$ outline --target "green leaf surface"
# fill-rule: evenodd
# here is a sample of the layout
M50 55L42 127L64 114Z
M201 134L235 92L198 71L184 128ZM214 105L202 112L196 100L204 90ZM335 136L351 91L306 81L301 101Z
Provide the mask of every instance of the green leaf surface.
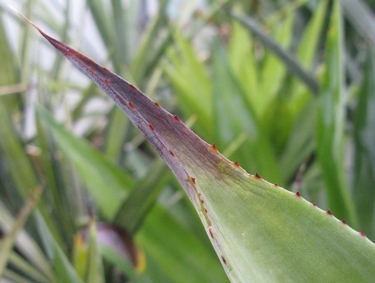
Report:
M118 76L112 73L70 47L50 37L38 29L41 33L56 49L99 86L128 116L133 123L145 136L171 169L184 188L197 211L220 260L228 276L232 282L311 282L371 282L375 276L375 245L364 236L348 227L345 223L338 220L329 212L322 211L302 198L299 194L295 194L267 182L256 175L250 175L236 164L227 159L217 151L216 147L206 143L185 126L176 116L170 114L143 94L135 87Z
M73 165L79 174L80 178L86 183L97 204L101 209L102 212L107 219L112 219L116 213L122 201L125 197L129 188L133 186L133 179L114 165L86 142L75 137L55 121L46 111L39 109L38 113L42 120L48 127L55 137L60 149L69 157Z
M29 199L20 212L18 216L16 221L13 226L8 232L5 237L2 238L0 242L0 277L1 277L7 265L9 256L11 253L17 237L24 225L36 203L43 189L39 188L39 189L35 190L33 194Z
M374 203L375 199L375 142L375 84L374 80L375 72L375 53L373 47L368 53L366 71L365 70L362 86L359 92L359 99L355 115L354 142L355 140L355 166L353 182L354 194L354 200L356 204L360 227L365 231L369 238L374 239L375 235L374 215L375 207Z
M95 223L93 219L91 219L89 227L89 235L88 252L86 274L86 278L85 282L90 283L100 283L104 282L104 274L103 270L102 259L97 240L97 234L96 227Z
M326 46L327 65L324 73L317 114L316 135L317 156L320 164L326 185L328 206L334 214L341 218L345 218L351 225L356 226L357 222L353 204L350 198L349 193L344 165L344 159L345 155L344 148L344 123L345 119L344 114L346 96L344 86L343 49L343 25L341 16L340 1L334 1L334 5L329 30Z

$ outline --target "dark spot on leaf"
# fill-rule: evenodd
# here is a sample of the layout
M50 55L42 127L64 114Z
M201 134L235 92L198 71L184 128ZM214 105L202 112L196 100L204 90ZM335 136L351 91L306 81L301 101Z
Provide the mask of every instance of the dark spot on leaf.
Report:
M301 197L301 196L300 192L296 191L298 192L295 192L295 194L297 197Z
M152 124L148 124L149 129L152 131L154 131L154 126L153 128Z
M234 163L233 161L233 165L238 168L241 166L239 165L238 161L235 161Z
M262 179L260 175L257 173L255 174L255 178L260 179Z
M212 239L214 239L215 238L213 233L211 227L209 227L209 233Z
M168 150L169 154L173 156L174 157L175 156L173 152L170 150Z
M208 212L206 208L204 208L204 211L207 215Z
M226 265L227 263L226 262L226 258L225 260L224 256L221 255L221 258L224 264Z
M341 221L342 224L346 225L346 222L343 218Z
M160 108L160 105L156 102L154 102L154 104L155 106Z
M326 211L327 215L330 215L331 217L332 213L330 210L328 210Z
M366 235L364 231L360 231L360 234L359 232L360 236L365 237L366 237Z
M316 207L316 204L314 203L311 204L315 207Z
M277 187L278 187L278 184L275 183L274 186Z
M104 79L103 82L107 85L109 85L109 80L108 79Z
M136 109L134 105L130 102L127 102L127 103L130 109L131 108L133 110L135 110Z

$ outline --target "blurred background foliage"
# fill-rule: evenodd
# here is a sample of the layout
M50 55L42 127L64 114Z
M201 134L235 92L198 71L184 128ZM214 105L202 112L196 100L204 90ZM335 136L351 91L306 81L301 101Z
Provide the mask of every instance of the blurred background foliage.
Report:
M51 35L72 46L130 81L168 110L178 115L202 138L218 147L229 159L236 160L250 173L258 173L265 179L293 191L300 191L305 198L342 219L374 240L375 168L375 21L373 0L341 0L343 33L328 29L333 1L291 0L131 1L110 0L64 1L25 0L9 2L0 0L0 236L0 281L5 282L222 282L228 281L192 206L169 170L123 113L42 39L35 31L12 11L8 5L23 13Z

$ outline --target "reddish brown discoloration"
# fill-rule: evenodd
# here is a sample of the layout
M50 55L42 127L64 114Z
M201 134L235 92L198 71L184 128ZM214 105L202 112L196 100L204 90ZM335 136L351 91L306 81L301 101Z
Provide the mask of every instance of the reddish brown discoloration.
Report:
M130 102L127 102L127 106L128 105L130 109L135 110L136 109L134 105Z
M234 163L233 161L233 165L238 168L241 166L239 165L238 161L235 161Z
M221 258L224 264L226 265L227 263L225 257L221 255Z
M170 150L168 150L169 154L173 156L174 157L175 156L173 152Z
M196 179L193 177L189 176L188 178L188 182L193 186L195 187L196 183Z
M211 227L209 227L209 233L212 239L215 239L214 235L212 231Z
M262 179L260 175L257 173L255 174L255 178L260 179Z
M345 225L347 224L345 220L343 220L345 219L341 220L341 223Z
M316 207L316 204L314 203L311 204L315 207Z
M301 197L301 196L300 192L295 192L295 194L297 197Z
M148 124L149 129L152 131L154 131L154 126L153 128L152 124Z
M173 115L173 119L177 121L177 122L181 122L181 121L177 115Z
M109 85L110 84L108 79L104 79L103 82L107 85Z
M139 91L138 88L133 85L134 84L129 83L129 86L133 89L137 91Z
M327 215L332 216L332 212L329 210L326 211Z
M208 212L206 208L204 208L204 211L207 215Z
M111 71L104 67L103 66L103 70L107 72L107 73L111 73Z
M366 237L366 235L364 231L360 231L359 233L361 235L359 236Z
M154 102L154 105L159 108L160 108L160 105L156 102Z
M210 147L212 151L217 152L218 152L217 146L214 144L213 143Z

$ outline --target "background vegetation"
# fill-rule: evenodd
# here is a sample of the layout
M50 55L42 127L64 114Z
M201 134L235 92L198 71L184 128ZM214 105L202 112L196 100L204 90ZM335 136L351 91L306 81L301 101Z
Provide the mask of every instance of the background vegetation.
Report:
M323 209L330 209L333 214L374 240L375 169L375 86L373 82L375 71L375 34L373 9L371 1L341 0L342 24L337 26L343 33L328 28L332 17L332 1L160 1L154 14L148 1L91 0L87 1L30 1L15 1L14 6L52 35L77 49L131 81L165 108L178 115L209 143L213 143L228 157L239 162L243 168L289 190L298 191L307 199ZM166 282L224 282L228 281L194 210L169 170L124 115L83 76L46 44L36 32L9 9L4 0L1 5L0 39L0 231L2 236L0 248L0 274L5 282L101 282ZM100 245L114 231L121 229L128 231L121 242L110 241L118 252L123 245L135 251L126 257L120 257L111 250ZM110 227L96 222L112 223Z

